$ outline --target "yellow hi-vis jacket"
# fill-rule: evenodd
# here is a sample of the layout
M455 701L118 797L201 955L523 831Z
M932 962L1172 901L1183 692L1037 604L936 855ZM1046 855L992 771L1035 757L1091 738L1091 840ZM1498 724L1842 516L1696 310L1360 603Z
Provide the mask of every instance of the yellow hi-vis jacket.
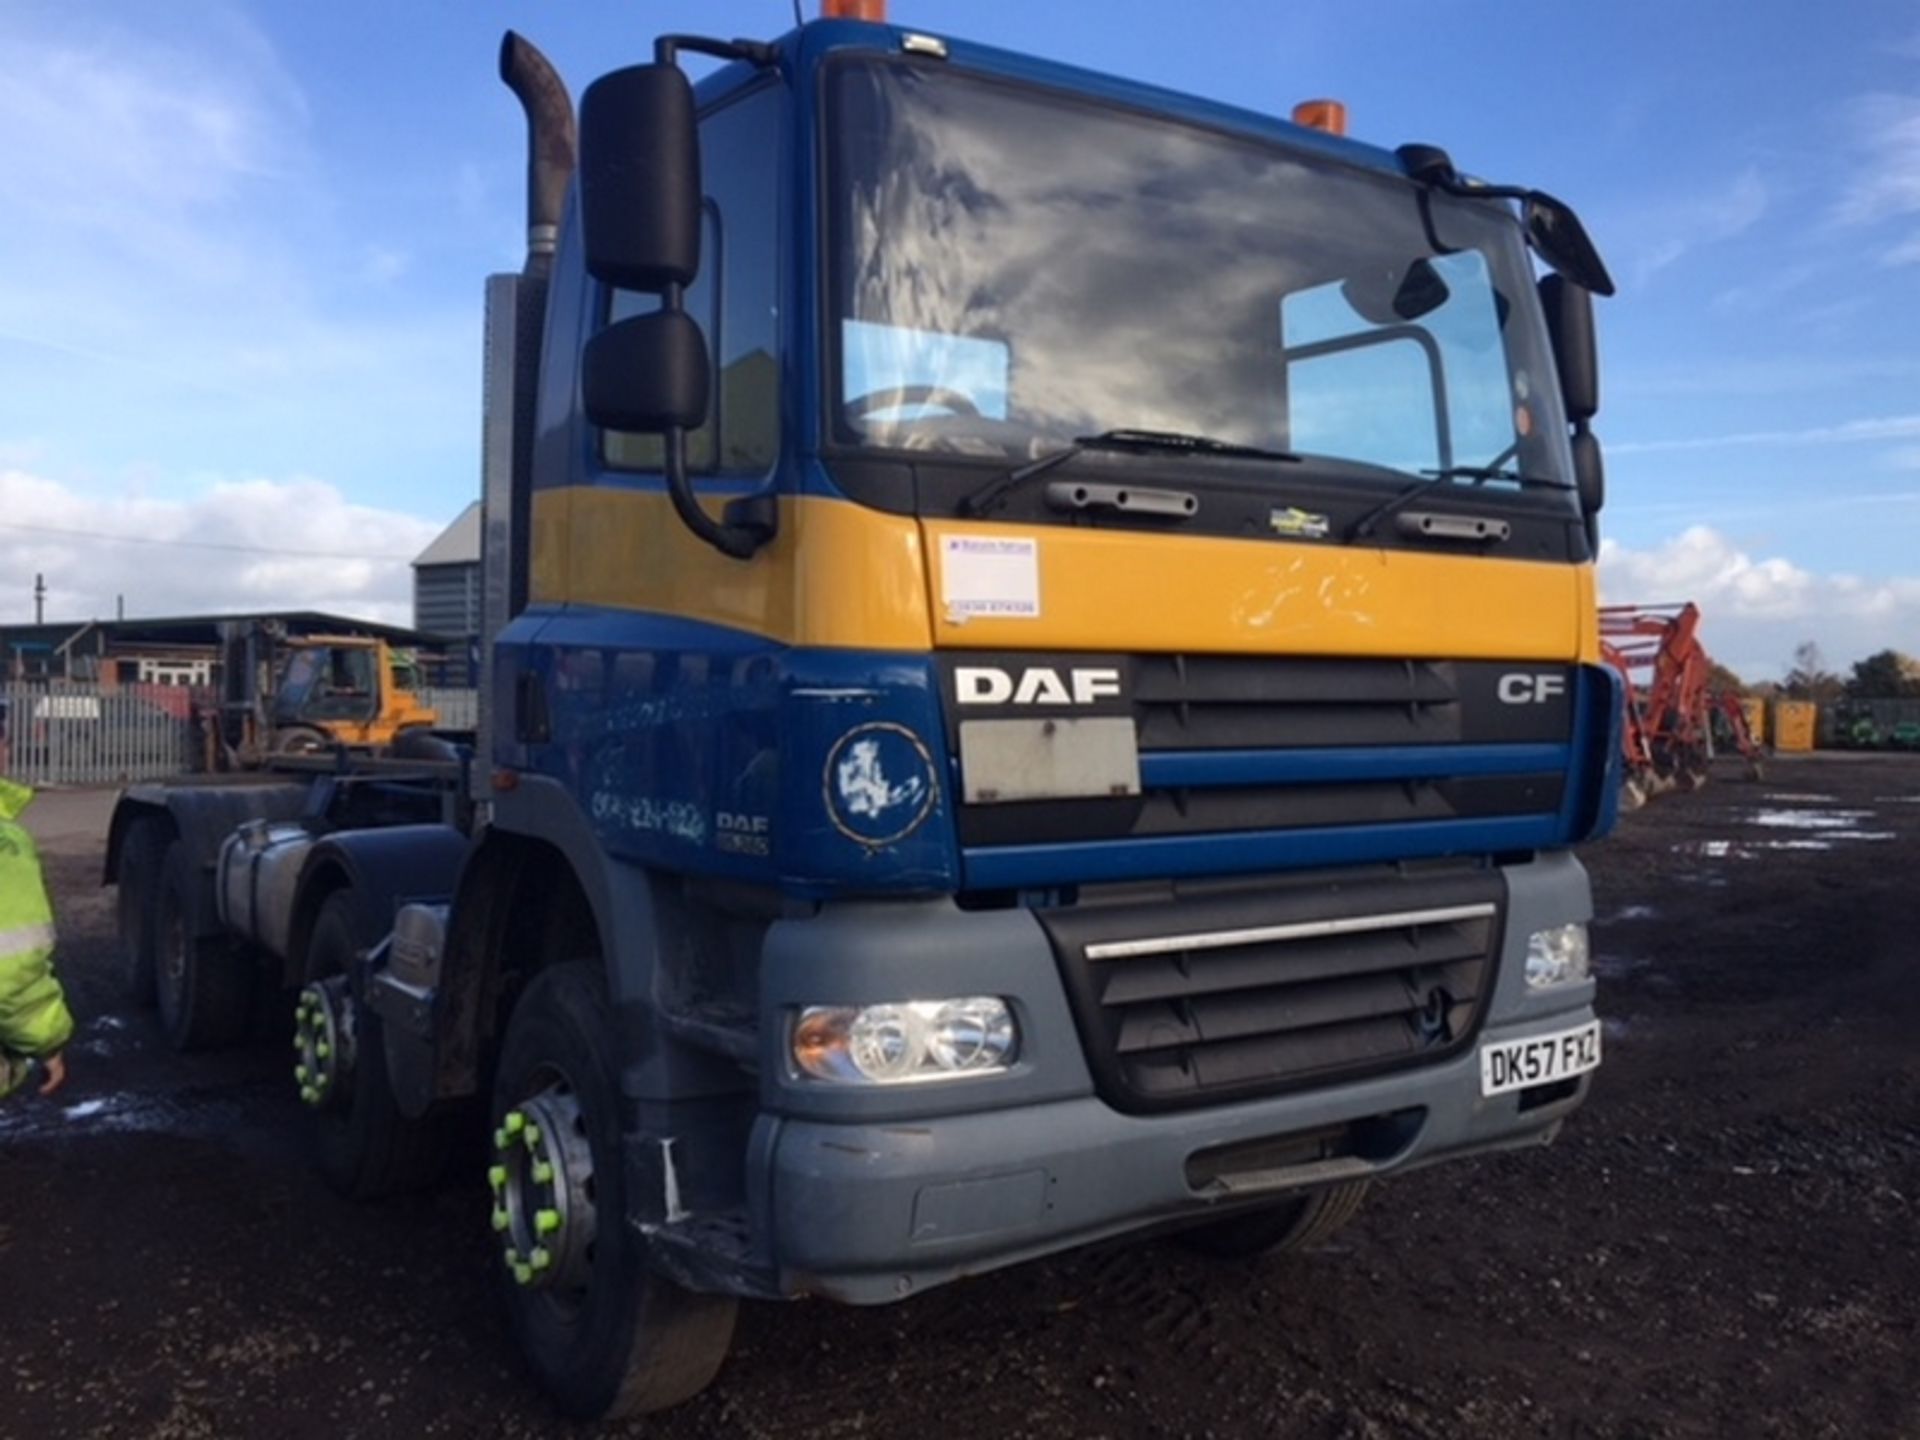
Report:
M52 910L34 842L18 818L34 798L31 789L0 777L0 1097L17 1087L26 1076L28 1060L57 1054L72 1035L73 1023L60 986L50 969L55 940Z

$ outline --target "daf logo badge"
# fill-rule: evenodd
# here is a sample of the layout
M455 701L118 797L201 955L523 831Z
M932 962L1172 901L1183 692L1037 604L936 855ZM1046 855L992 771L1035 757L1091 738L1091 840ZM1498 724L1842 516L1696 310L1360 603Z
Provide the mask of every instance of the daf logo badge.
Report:
M1120 670L1112 667L1074 667L1063 673L1047 667L1026 667L1016 675L996 667L962 667L955 669L956 702L961 705L1055 705L1090 706L1104 700L1118 699L1122 692Z

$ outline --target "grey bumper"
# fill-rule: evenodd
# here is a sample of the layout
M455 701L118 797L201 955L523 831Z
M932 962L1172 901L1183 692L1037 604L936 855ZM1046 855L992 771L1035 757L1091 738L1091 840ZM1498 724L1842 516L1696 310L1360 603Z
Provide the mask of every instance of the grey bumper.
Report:
M952 1279L1143 1227L1197 1218L1335 1179L1394 1173L1457 1155L1548 1141L1587 1089L1480 1095L1479 1046L1565 1028L1592 1018L1591 982L1542 995L1526 990L1523 963L1527 936L1536 929L1591 918L1586 874L1568 854L1507 868L1508 916L1494 995L1476 1045L1441 1063L1269 1098L1155 1115L1122 1114L1095 1095L1047 941L1024 911L965 913L948 905L847 907L817 919L774 927L763 972L763 1110L749 1160L754 1229L787 1294L817 1293L860 1304L895 1300ZM824 1086L794 1077L781 1052L792 1006L949 994L1000 994L1013 1000L1022 1035L1021 1063L1006 1076L878 1092ZM1194 1184L1188 1162L1198 1152L1389 1116L1389 1144L1361 1156L1273 1170L1249 1188Z

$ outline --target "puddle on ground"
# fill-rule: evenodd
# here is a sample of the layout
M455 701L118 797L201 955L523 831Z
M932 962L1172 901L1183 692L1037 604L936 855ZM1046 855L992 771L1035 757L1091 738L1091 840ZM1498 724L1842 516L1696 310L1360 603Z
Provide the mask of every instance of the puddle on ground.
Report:
M1831 804L1838 803L1838 797L1830 795L1788 792L1773 792L1762 795L1762 799L1769 803L1814 804Z
M1599 923L1608 924L1623 922L1651 920L1657 917L1657 912L1654 906L1639 904L1631 904L1623 907L1614 913L1603 918Z
M1841 842L1883 841L1896 839L1895 832L1878 832L1855 830L1828 830L1816 836L1761 840L1707 840L1678 842L1669 847L1673 853L1716 859L1751 859L1766 853L1785 851L1832 851Z
M1712 839L1677 842L1670 847L1671 852L1714 859L1750 859L1765 853L1783 851L1829 851L1844 843L1884 842L1897 838L1896 832L1868 828L1862 823L1878 819L1878 812L1870 809L1795 809L1765 808L1735 813L1734 819L1764 830L1805 833L1765 839ZM1768 800L1801 800L1826 802L1827 796L1767 795Z
M215 1132L229 1125L238 1109L233 1104L201 1101L188 1105L173 1097L125 1093L117 1093L61 1104L57 1097L42 1102L31 1096L13 1099L0 1112L0 1142L86 1137L104 1132L167 1134L191 1137Z
M1873 818L1877 812L1862 809L1798 810L1761 809L1735 815L1747 823L1770 828L1843 831L1857 829L1860 821Z
M1880 804L1920 804L1920 794L1914 795L1892 796L1873 796L1873 803ZM1768 799L1774 798L1769 796Z
M126 1049L128 1022L122 1017L104 1014L95 1017L84 1025L70 1047L87 1056L104 1057Z

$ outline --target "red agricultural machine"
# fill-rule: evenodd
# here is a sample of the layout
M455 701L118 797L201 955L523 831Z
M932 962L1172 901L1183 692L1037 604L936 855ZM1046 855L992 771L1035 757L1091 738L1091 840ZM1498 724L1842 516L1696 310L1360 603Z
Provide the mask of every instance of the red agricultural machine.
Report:
M1719 715L1736 751L1746 760L1750 779L1760 779L1762 755L1737 696L1713 689L1710 677L1711 662L1698 637L1700 611L1692 604L1603 606L1599 611L1602 655L1623 675L1626 693L1623 739L1625 770L1621 807L1635 810L1651 796L1669 790L1692 790L1705 782L1713 749L1714 715Z

